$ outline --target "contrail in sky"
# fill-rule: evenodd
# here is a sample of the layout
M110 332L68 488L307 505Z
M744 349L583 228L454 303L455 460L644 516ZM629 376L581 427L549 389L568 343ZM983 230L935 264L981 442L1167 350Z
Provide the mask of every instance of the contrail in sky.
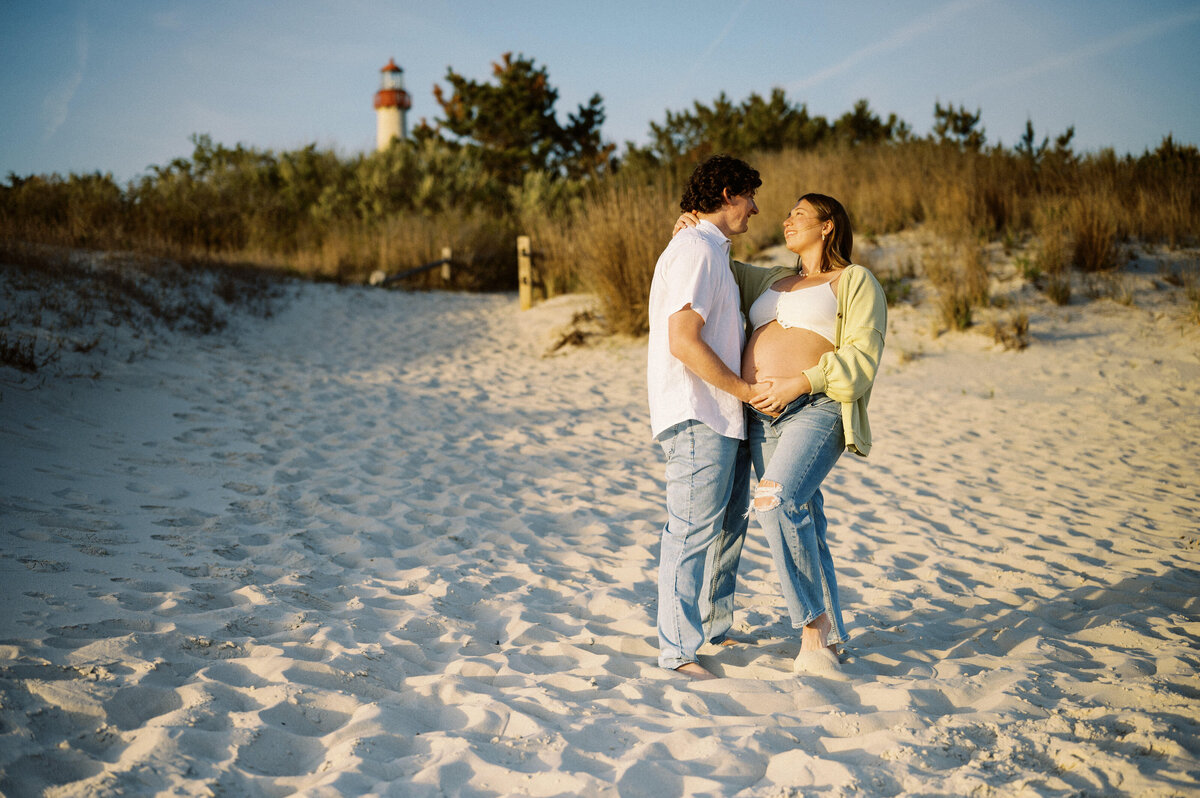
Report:
M734 12L718 35L698 59L697 68L705 62L724 40L732 29L735 23L747 6L750 4L751 0L744 0L741 4Z
M1155 37L1164 32L1200 21L1200 8L1128 29L1107 38L1084 45L1070 52L1052 57L1021 69L976 83L966 90L965 94L972 94L999 85L1020 83L1043 73L1072 66L1078 62L1089 60L1111 51L1131 46Z
M88 37L85 19L81 13L77 21L76 52L76 69L61 85L47 95L43 102L43 109L48 121L44 139L50 139L68 118L70 103L83 80L88 54Z
M789 92L799 91L819 84L850 69L859 63L871 57L894 50L918 37L935 29L951 18L965 12L990 2L990 0L956 0L941 7L924 17L899 30L890 37L863 47L838 63L828 67L808 77L787 86Z

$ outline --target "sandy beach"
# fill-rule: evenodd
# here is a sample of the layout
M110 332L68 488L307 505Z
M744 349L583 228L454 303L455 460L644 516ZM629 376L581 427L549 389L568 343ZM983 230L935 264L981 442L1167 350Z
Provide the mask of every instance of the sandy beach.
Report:
M850 640L840 673L793 676L797 648L764 542L752 523L741 569L735 630L748 644L702 650L703 663L722 678L698 684L656 667L655 580L662 509L662 457L647 428L644 340L601 338L547 352L588 297L557 297L522 314L515 295L465 295L292 284L273 318L242 317L214 336L109 334L101 348L35 376L0 368L0 794L7 796L193 795L324 796L1189 796L1200 791L1200 327L1148 268L1133 275L1133 305L1098 299L1058 308L1029 293L1030 347L1007 352L979 333L933 335L928 303L892 308L887 352L871 403L875 446L868 460L845 455L826 484L826 503Z

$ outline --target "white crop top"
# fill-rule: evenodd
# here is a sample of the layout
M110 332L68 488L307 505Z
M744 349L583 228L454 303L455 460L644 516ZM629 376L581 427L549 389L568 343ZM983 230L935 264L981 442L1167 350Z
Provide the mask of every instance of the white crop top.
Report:
M782 327L809 329L834 343L837 308L837 297L828 282L816 286L784 292L768 289L751 305L749 317L754 330L772 321L778 321Z

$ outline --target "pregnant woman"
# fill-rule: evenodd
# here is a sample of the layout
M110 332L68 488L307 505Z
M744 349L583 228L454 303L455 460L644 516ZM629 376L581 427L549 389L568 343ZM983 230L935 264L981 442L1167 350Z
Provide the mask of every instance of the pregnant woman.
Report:
M799 256L797 274L775 281L754 300L747 313L752 331L743 352L742 378L751 383L771 382L770 389L747 406L750 458L759 480L751 506L766 535L793 627L802 629L800 650L793 669L798 672L837 667L836 643L846 640L820 485L845 449L866 457L872 444L866 410L884 346L887 306L881 286L868 269L850 262L853 238L849 217L839 201L821 194L804 194L783 222L786 247Z

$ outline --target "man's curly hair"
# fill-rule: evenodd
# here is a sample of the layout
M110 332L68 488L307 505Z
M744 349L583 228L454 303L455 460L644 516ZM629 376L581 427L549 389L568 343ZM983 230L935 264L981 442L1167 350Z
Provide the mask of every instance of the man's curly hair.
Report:
M724 192L727 188L731 196L740 196L755 190L762 184L759 173L742 160L726 155L715 155L698 165L690 176L680 203L681 210L687 212L714 213L725 203Z

